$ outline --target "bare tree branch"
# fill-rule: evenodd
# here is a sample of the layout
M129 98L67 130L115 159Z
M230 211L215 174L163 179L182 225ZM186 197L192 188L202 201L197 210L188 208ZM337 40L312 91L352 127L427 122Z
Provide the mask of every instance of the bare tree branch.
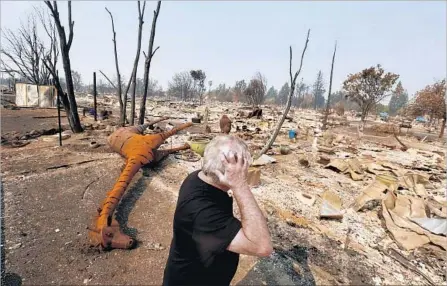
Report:
M77 110L77 105L74 90L70 59L69 53L70 49L73 39L73 30L74 22L72 21L71 2L72 1L68 1L68 9L69 31L68 43L67 40L65 29L62 25L60 20L60 16L58 10L57 1L53 1L53 5L48 1L44 1L50 10L59 36L59 42L62 61L63 66L64 70L67 90L67 96L65 101L63 97L63 101L64 107L67 113L67 117L71 128L73 132L77 133L83 131L79 118ZM53 57L55 54L53 51Z
M112 13L105 6L105 10L109 13L111 19L113 36L114 52L115 62L117 77L117 92L116 96L118 97L120 108L120 123L123 127L125 124L125 116L126 110L123 103L122 95L121 74L120 76L118 57L117 53L116 40L116 34L114 26L114 21Z
M141 50L142 33L144 21L144 15L146 2L144 2L142 10L140 5L140 1L138 1L138 16L139 14L138 23L138 31L137 46L137 50L135 58L131 77L130 78L129 83L126 89L124 96L124 108L126 108L127 100L127 94L131 84L132 84L131 104L130 117L130 124L134 126L135 110L135 100L136 92L137 76L137 72Z
M143 2L143 6L141 10L140 7L140 1L138 1L139 18L140 19L144 19L144 15L145 11L146 1ZM141 23L144 24L144 21Z
M50 1L44 1L44 2L48 7L53 15L55 12L52 5Z
M113 82L100 70L99 71L106 79L112 86L115 90L117 88Z
M72 16L71 1L68 1L68 13L69 31L69 37L67 45L67 48L70 50L73 39L73 34L74 21L72 21Z
M248 98L248 102L253 105L253 108L258 105L262 104L264 100L267 87L267 85L266 87L267 82L264 76L259 72L258 71L250 81L248 85L243 91L244 95Z
M55 71L55 69L59 55L59 51L57 46L58 42L56 34L56 29L55 24L52 23L47 12L46 17L43 11L44 10L35 9L39 17L41 23L50 41L50 49L45 53L44 49L43 51L44 55L42 57L43 61L48 60L51 64L54 69Z
M155 36L156 29L156 25L161 5L161 1L157 1L157 7L155 11L154 10L154 15L152 23L151 32L149 42L148 55L146 58L145 62L144 83L144 90L143 95L141 99L139 119L139 124L143 124L144 123L146 107L146 102L149 83L149 76L150 66L153 54L153 47Z
M290 45L289 50L289 68L290 82L294 81L293 80L292 75L292 48Z
M402 147L401 146L402 151L406 151L408 148L398 137L395 130L393 128L393 135L398 142Z
M328 94L327 102L326 107L325 115L323 121L323 125L322 129L325 130L326 128L329 111L331 95L332 84L333 72L335 57L336 52L337 48L337 41L335 44L334 52L333 54L331 67L330 80Z
M159 45L153 52L151 56L151 59L153 57L155 53L160 47Z
M43 52L46 48L37 33L37 26L35 17L30 15L27 20L26 26L23 22L17 31L13 32L7 29L3 29L2 37L4 41L0 51L3 56L2 61L1 59L2 70L10 74L16 73L23 79L29 82L37 85L42 84L48 84L49 74L42 63L42 58Z
M300 65L298 70L295 74L292 80L292 77L291 80L291 87L285 110L283 113L281 118L277 125L275 130L268 142L256 156L258 159L261 155L266 153L274 143L278 134L287 115L290 109L291 104L296 84L296 80L300 73L302 68L303 60L306 49L309 41L310 30L309 28L307 35L305 44L301 57ZM292 57L292 49L290 46L290 75L291 73L291 69L292 63L291 65Z

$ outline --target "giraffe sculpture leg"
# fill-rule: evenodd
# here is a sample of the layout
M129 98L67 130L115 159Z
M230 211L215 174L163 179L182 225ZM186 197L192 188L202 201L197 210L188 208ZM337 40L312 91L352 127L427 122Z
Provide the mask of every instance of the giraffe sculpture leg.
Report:
M157 134L142 135L144 129L151 125L166 119L162 118L141 126L133 126L120 128L110 135L108 141L112 150L120 154L126 159L126 163L118 179L101 204L94 219L93 226L89 228L89 236L93 245L108 249L118 248L125 249L131 248L135 245L135 241L129 236L121 233L119 224L113 217L114 212L132 179L141 167L157 160L171 153L189 148L187 145L164 150L157 150L166 139L180 131L191 126L191 122L183 124L169 131Z

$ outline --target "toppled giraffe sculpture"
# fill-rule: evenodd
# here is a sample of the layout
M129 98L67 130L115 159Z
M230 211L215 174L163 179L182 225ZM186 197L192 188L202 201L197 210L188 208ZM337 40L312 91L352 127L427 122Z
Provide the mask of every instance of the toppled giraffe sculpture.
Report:
M120 128L109 136L108 142L112 150L122 155L126 160L125 166L112 189L107 194L106 198L101 204L94 219L94 226L89 228L89 236L93 246L100 246L105 249L112 249L116 248L123 249L131 249L135 244L134 239L120 231L120 226L117 220L113 216L115 210L132 179L141 167L148 164L157 162L171 153L190 148L187 144L174 148L161 150L157 150L166 139L180 131L191 126L191 122L183 124L168 131L161 133L144 135L143 133L146 128L168 118L162 118L144 125L124 127Z

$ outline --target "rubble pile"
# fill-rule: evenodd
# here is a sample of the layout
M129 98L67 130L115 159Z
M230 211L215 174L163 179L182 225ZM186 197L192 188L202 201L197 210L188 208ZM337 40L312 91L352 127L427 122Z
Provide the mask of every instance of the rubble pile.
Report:
M289 120L285 121L271 150L253 163L251 174L260 178L254 185L253 192L262 205L270 204L283 213L292 214L283 220L291 227L300 228L304 225L340 241L349 236L351 248L362 253L369 253L368 258L376 268L386 257L392 261L397 258L389 253L397 253L408 261L414 259L417 263L408 262L402 269L402 262L389 267L386 271L396 278L387 278L389 283L404 283L396 273L412 272L422 284L427 274L436 283L445 282L445 266L433 261L432 257L445 257L447 246L446 233L447 202L445 198L445 154L441 146L431 145L423 150L416 147L403 151L396 147L338 133L337 128L342 128L352 122L352 118L339 116L331 120L337 124L330 124L333 128L325 132L321 131L321 115L311 111L295 111ZM247 113L241 105L233 104L229 105L219 104L219 106L209 106L210 114L208 122L214 134L219 132L218 122L221 114L227 114L233 121L232 134L239 136L245 140L254 154L261 149L275 128L278 117L275 109L262 105L263 116L247 118ZM383 124L378 130L382 133L397 133L395 125ZM186 110L179 111L178 117L190 118L198 108L190 111L190 116L181 113ZM405 138L405 142L410 146L418 139ZM290 138L290 130L294 130L294 137ZM162 107L154 107L152 111L156 112ZM428 250L432 255L424 256Z
M399 137L409 147L402 151L398 142L390 135L400 131L397 125L388 123L374 123L371 128L383 136L365 136L353 131L360 123L354 114L340 115L332 114L328 119L329 130L322 132L322 115L312 110L300 110L292 108L280 130L276 141L267 153L254 160L249 170L249 180L254 194L270 221L278 220L278 226L271 229L272 235L298 245L306 234L311 247L319 248L317 237L325 237L337 242L330 251L353 251L361 255L377 276L373 280L378 284L402 284L418 283L440 284L446 282L447 225L446 174L445 145L439 142L425 142L409 135ZM146 103L147 122L168 115L169 120L156 124L145 132L154 133L169 130L173 126L187 122L197 122L188 129L171 137L161 145L160 150L199 138L212 138L221 134L220 120L224 114L231 120L230 134L244 139L255 158L275 129L281 114L280 108L271 106L260 106L256 108L240 103L210 103L202 106L192 103L152 99ZM111 95L99 99L101 109L113 111L108 118L95 122L88 115L81 119L86 130L105 137L116 130L118 101ZM199 149L192 148L165 159L187 174L200 168L202 163ZM81 100L88 107L93 99L88 95ZM177 174L175 178L183 177Z

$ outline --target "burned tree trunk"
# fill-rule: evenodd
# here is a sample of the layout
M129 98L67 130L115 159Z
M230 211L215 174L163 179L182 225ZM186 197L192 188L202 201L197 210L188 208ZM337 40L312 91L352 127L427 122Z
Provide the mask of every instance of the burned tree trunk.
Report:
M143 95L141 99L139 119L139 124L144 124L146 106L146 102L149 83L149 76L150 66L152 58L159 47L154 50L153 49L154 37L155 39L156 24L160 9L161 5L161 1L158 1L156 10L154 12L149 43L148 53L146 56L145 62L144 79L144 90Z
M276 139L277 135L278 135L283 123L285 120L290 109L295 87L296 80L299 75L301 71L304 56L309 40L310 30L309 28L305 44L302 54L299 68L293 77L292 74L292 48L290 45L290 63L289 70L291 85L290 94L289 94L285 110L283 113L281 118L277 125L276 129L267 143L257 155L257 158L266 153L273 144Z
M113 39L112 39L114 46L114 52L115 62L117 77L117 85L116 89L117 97L119 101L120 109L120 125L123 126L125 125L126 112L126 108L123 104L122 94L121 75L120 75L118 59L117 53L116 42L116 33L114 27L114 22L112 14L107 8L105 8L108 13L109 13L111 20L112 25Z
M326 130L327 120L328 119L330 103L331 93L332 84L333 74L334 63L337 46L337 43L335 43L335 46L332 60L330 78L329 89L328 93L328 97L326 107L325 115L323 121L323 125L322 129L325 130Z
M131 77L128 85L124 94L124 106L126 109L127 99L127 94L130 87L131 87L131 100L130 119L129 121L131 125L134 125L135 111L135 105L136 83L137 74L139 59L141 52L141 47L142 33L144 21L144 15L146 2L144 2L141 10L140 5L140 1L138 1L138 8L139 18L138 16L139 22L138 29L137 52L135 58L134 64Z
M58 11L57 2L54 0L52 5L49 0L44 3L49 7L57 29L59 36L59 41L63 67L65 75L67 92L67 96L66 98L61 94L61 98L65 109L67 113L67 117L73 132L78 133L83 131L78 115L76 99L75 99L73 82L71 70L71 64L70 60L69 53L73 39L73 31L74 21L72 21L71 5L71 1L68 1L68 12L69 34L67 41L65 30L60 21L60 16ZM54 70L53 75L54 77Z
M408 148L398 137L395 130L393 128L393 134L395 138L402 147L401 148L402 151L404 151L408 150Z
M97 96L96 79L96 72L93 72L93 89L94 105L94 120L97 121Z

